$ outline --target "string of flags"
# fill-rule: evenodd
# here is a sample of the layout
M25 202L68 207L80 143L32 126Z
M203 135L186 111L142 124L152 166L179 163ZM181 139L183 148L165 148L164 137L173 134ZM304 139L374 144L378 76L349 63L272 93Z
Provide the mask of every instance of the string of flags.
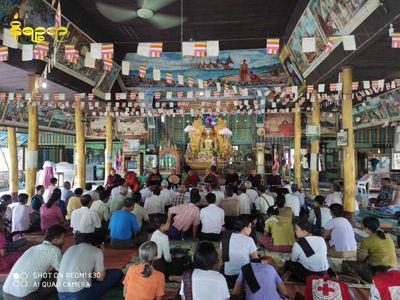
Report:
M297 112L296 108L286 107L291 102L299 100L300 111L310 111L314 109L309 105L305 105L308 98L310 103L317 101L322 109L340 101L339 93L327 95L327 91L340 92L343 86L339 83L332 83L315 86L308 85L305 94L301 94L299 99L297 86L277 87L267 91L261 90L256 91L257 99L231 99L238 95L248 95L248 90L244 88L231 87L224 88L224 92L216 90L198 91L188 91L166 92L165 94L160 91L154 93L155 102L145 103L145 96L143 92L105 93L106 102L96 101L92 93L86 93L75 94L75 100L87 98L87 101L81 101L81 110L88 109L88 115L97 116L103 116L107 114L114 116L140 116L144 117L153 116L183 114L189 113L193 115L199 115L203 113L226 114L247 114L280 113ZM45 93L27 94L17 93L0 93L0 101L14 101L17 107L23 106L28 102L43 107L49 107L62 109L75 108L75 101L66 98L66 94L60 93L51 94ZM357 93L363 94L361 100L372 93L388 91L400 87L400 78L389 82L383 80L352 82L353 95L359 100ZM197 100L197 106L202 108L194 108L192 100ZM317 98L312 94L317 89ZM221 100L221 96L229 98ZM364 90L359 91L360 85ZM115 101L111 101L113 95Z

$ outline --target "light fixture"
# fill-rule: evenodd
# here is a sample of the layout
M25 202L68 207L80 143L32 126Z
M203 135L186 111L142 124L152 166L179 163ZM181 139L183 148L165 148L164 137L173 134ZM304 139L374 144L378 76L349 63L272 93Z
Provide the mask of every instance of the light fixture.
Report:
M202 91L200 91L199 95L202 96L204 96L204 92Z
M44 79L41 83L41 87L44 89L47 89L47 81L45 80Z

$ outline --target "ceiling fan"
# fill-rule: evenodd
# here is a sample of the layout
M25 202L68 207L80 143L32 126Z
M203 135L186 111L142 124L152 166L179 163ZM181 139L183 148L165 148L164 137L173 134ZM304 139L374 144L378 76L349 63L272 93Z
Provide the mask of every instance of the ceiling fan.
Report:
M140 8L136 11L108 4L101 2L96 2L96 6L99 12L108 19L114 22L123 22L135 19L137 17L148 20L151 24L157 28L162 30L171 28L175 27L179 25L187 19L180 16L175 16L166 14L158 13L157 11L164 7L169 5L178 0L136 0Z

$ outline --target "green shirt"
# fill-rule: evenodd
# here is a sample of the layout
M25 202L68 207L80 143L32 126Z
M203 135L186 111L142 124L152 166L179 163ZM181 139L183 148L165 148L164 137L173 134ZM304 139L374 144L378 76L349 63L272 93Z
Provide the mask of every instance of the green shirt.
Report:
M359 251L368 254L367 262L373 265L397 267L397 262L395 246L393 241L389 234L385 234L386 239L381 239L377 234L373 234L368 237L363 239L359 248Z
M292 219L287 217L278 215L279 216L274 216L268 219L265 223L265 231L270 233L272 238L273 244L275 246L282 246L293 245L295 241L293 227L292 223Z

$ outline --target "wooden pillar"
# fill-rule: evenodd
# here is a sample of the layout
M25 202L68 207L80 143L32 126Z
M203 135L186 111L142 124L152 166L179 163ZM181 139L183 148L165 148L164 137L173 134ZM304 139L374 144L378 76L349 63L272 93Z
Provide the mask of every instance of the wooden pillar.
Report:
M111 115L107 114L106 119L106 137L105 158L105 181L110 174L110 171L112 167L112 159L113 139L113 121Z
M26 193L31 197L35 194L36 176L37 169L38 165L38 107L31 102L28 102L28 147L26 155L26 166L25 187ZM39 75L29 75L29 93L31 94L31 98L33 98L39 87Z
M85 145L84 125L82 122L82 118L81 101L80 97L75 97L75 113L76 147L76 160L77 184L76 182L77 187L84 188L86 181L85 179L86 175L86 168Z
M355 202L355 159L353 133L352 104L352 67L343 67L343 89L342 112L342 129L347 130L348 138L348 142L347 146L343 148L343 157L342 162L344 186L343 204L346 217L351 220L353 219Z
M16 129L13 127L8 127L8 147L10 160L9 169L9 190L12 197L13 202L17 200L18 192L18 181L19 183L18 176L18 167L17 148Z
M311 142L311 155L317 157L317 170L311 170L311 189L310 193L315 196L320 194L319 193L319 173L318 169L319 161L319 150L320 146L319 144L319 140L316 140ZM318 95L317 90L314 90L313 95L313 99L314 99L312 107L313 107L312 116L312 125L319 125L320 123L320 108L318 100Z
M294 157L294 182L299 186L297 187L301 187L301 114L299 102L298 100L295 104L294 123L294 152L295 150Z

